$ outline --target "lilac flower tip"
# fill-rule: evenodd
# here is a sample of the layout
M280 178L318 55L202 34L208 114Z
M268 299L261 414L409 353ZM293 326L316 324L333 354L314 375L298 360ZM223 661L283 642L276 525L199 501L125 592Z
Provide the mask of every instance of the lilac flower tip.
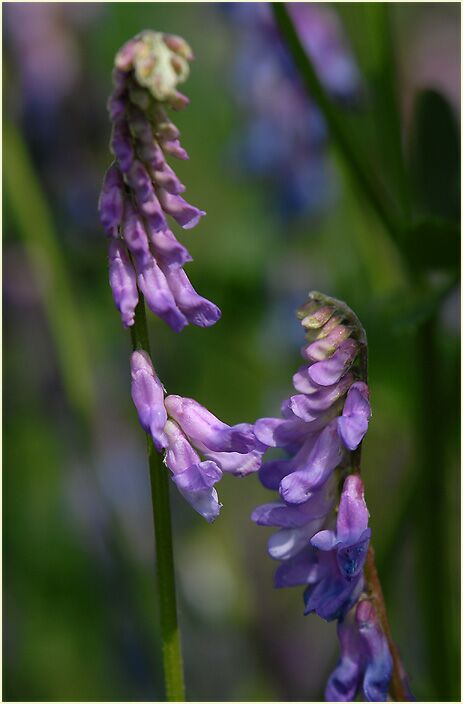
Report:
M190 220L189 221L182 225L183 229L191 229L195 227L199 222L201 218L207 214L206 211L200 210L198 210L198 212L192 216Z

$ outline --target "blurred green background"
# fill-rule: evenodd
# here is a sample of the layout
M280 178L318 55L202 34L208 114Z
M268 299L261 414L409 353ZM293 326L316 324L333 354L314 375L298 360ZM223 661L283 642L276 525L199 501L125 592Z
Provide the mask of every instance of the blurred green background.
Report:
M160 700L163 691L153 557L153 532L144 439L130 397L129 336L121 327L108 284L105 239L95 211L100 183L109 159L106 102L114 53L130 36L147 27L180 34L191 43L196 57L185 91L192 104L175 118L191 161L175 165L190 201L208 212L194 232L176 232L195 258L187 270L196 288L222 308L222 320L210 330L187 328L179 337L151 315L149 321L154 362L168 391L195 398L229 424L278 413L279 403L289 394L303 339L293 311L313 288L346 301L357 313L368 331L373 419L364 446L363 471L376 551L392 629L418 700L459 699L459 554L459 293L456 285L459 262L439 231L412 243L407 263L353 180L351 172L331 141L327 145L333 196L321 213L285 221L269 205L265 184L256 179L240 177L230 165L230 154L245 119L231 91L230 68L237 56L236 28L219 5L170 3L39 4L4 3L4 372L3 694L4 700ZM255 476L240 480L225 476L218 489L224 506L219 520L210 527L172 490L175 553L188 700L319 700L338 653L335 625L303 615L302 590L273 590L274 565L266 553L267 531L248 520L254 506L271 498ZM397 93L402 139L427 193L423 212L451 218L459 216L459 175L460 9L457 3L390 5L391 36L396 58L396 73L382 73L381 43L374 42L361 4L331 5L340 18L369 91L369 101L347 119L359 136L376 134L370 155L380 176L388 179L387 75ZM426 88L424 118L421 123L428 151L412 151L420 133L415 124L417 97ZM27 61L36 69L35 80L27 83ZM421 282L411 289L409 275Z

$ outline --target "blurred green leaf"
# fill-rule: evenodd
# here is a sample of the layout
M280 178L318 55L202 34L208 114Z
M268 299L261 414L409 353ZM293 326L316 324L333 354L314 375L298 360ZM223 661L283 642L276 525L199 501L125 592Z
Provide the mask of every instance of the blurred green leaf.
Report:
M457 283L457 278L454 277L442 283L421 291L414 290L400 293L390 298L388 302L384 302L384 319L388 320L388 325L393 332L397 334L401 334L405 331L411 332L427 321L438 311L444 300Z
M410 166L414 197L416 208L420 214L437 216L458 220L460 212L460 154L459 131L455 116L451 107L445 98L439 93L433 90L424 90L418 94L415 104L410 141Z
M415 267L429 270L438 269L458 269L460 260L460 224L440 218L430 218L418 221L406 230L405 245L409 259Z

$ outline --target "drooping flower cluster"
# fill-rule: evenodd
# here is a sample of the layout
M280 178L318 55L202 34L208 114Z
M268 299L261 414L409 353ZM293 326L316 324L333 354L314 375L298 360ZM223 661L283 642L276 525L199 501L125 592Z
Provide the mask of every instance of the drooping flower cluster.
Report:
M125 326L133 326L135 310L141 290L151 311L168 323L173 330L178 332L189 323L203 327L212 325L220 318L220 309L196 293L182 266L193 259L169 228L167 216L172 217L184 230L194 227L205 213L185 201L180 194L186 189L166 160L170 156L185 160L189 157L179 142L179 131L167 115L166 108L180 109L188 105L188 99L177 90L177 85L187 79L192 53L190 47L181 37L150 31L144 31L126 43L117 54L113 74L114 90L107 105L113 126L110 148L116 159L106 172L99 203L100 219L110 240L109 251L110 282L115 302Z
M231 426L225 424L194 400L176 395L165 395L165 391L153 368L150 358L145 351L135 351L131 358L132 396L142 426L151 436L158 452L165 451L165 463L172 473L172 478L180 492L198 513L211 523L219 514L221 506L214 485L221 479L223 471L237 476L244 476L260 469L264 447L257 441L252 424L247 423Z
M231 3L222 6L233 23L234 42L237 46L233 80L236 99L245 117L244 134L237 137L238 168L263 179L272 187L272 203L277 203L278 210L284 218L317 214L331 196L332 178L327 163L327 132L323 117L314 102L308 98L291 58L278 32L269 3ZM312 60L320 80L332 98L347 106L358 102L361 90L360 74L348 48L336 15L331 8L315 3L287 3L287 7L305 50Z
M354 699L361 687L366 700L380 701L386 698L392 669L392 663L386 639L365 590L364 571L371 531L368 526L368 513L356 458L371 415L366 377L366 336L358 320L345 304L313 292L299 314L309 342L301 351L306 362L292 378L297 393L282 403L282 418L262 418L255 423L255 433L259 441L269 447L282 448L288 457L264 462L259 473L263 486L280 493L277 501L257 507L251 518L260 525L273 526L280 529L269 538L268 549L271 557L282 562L275 573L275 587L304 585L305 614L314 612L327 621L338 619L343 658L329 682L326 694L328 700L347 701ZM337 499L340 482L342 487L339 505Z

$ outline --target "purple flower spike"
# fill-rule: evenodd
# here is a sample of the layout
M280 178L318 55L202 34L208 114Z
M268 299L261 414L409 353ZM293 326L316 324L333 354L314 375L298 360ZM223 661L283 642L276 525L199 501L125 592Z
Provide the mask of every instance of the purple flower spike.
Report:
M157 188L158 197L164 211L173 217L180 226L185 229L191 229L197 225L201 217L205 215L205 211L200 210L186 202L180 195L174 195L163 188Z
M338 420L338 429L341 437L346 447L353 451L358 447L367 431L369 418L371 417L371 409L369 401L369 393L367 385L363 382L357 382L351 386L348 392L342 415Z
M311 380L318 385L327 386L337 383L342 376L347 370L354 360L358 350L358 345L353 339L346 339L340 346L331 358L311 365L308 369L308 374Z
M165 274L169 287L172 292L178 307L182 312L190 323L200 327L208 327L215 324L221 316L221 311L217 306L203 297L196 292L184 271L180 268L174 269L166 269Z
M122 220L124 209L124 186L121 174L116 165L112 164L106 172L99 200L98 207L101 222L108 235L113 237L117 237L117 230Z
M216 452L230 452L247 453L255 449L257 444L252 425L244 423L231 427L222 422L195 400L174 395L169 395L166 399L166 407L170 416L179 424L183 431L193 442L198 441L209 451Z
M136 258L137 277L138 285L144 295L149 309L161 318L176 332L180 332L187 324L187 319L179 309L176 304L174 298L163 273L157 264L153 257L147 262L142 259Z
M164 432L164 428L167 421L167 414L164 404L164 389L155 372L148 354L144 351L135 351L131 357L131 373L132 379L131 392L133 401L137 411L140 422L145 432L150 433L157 451L167 447L167 438Z
M168 446L165 460L166 464L173 474L172 478L180 492L196 511L202 515L209 522L215 521L220 512L221 504L219 504L217 492L213 487L220 479L222 474L217 465L211 461L201 462L200 458L178 426L173 421L168 420L164 429L168 440Z
M120 312L122 321L126 328L134 324L135 311L138 301L138 294L136 282L136 274L125 247L121 240L111 240L109 247L109 280L113 296L116 306Z

